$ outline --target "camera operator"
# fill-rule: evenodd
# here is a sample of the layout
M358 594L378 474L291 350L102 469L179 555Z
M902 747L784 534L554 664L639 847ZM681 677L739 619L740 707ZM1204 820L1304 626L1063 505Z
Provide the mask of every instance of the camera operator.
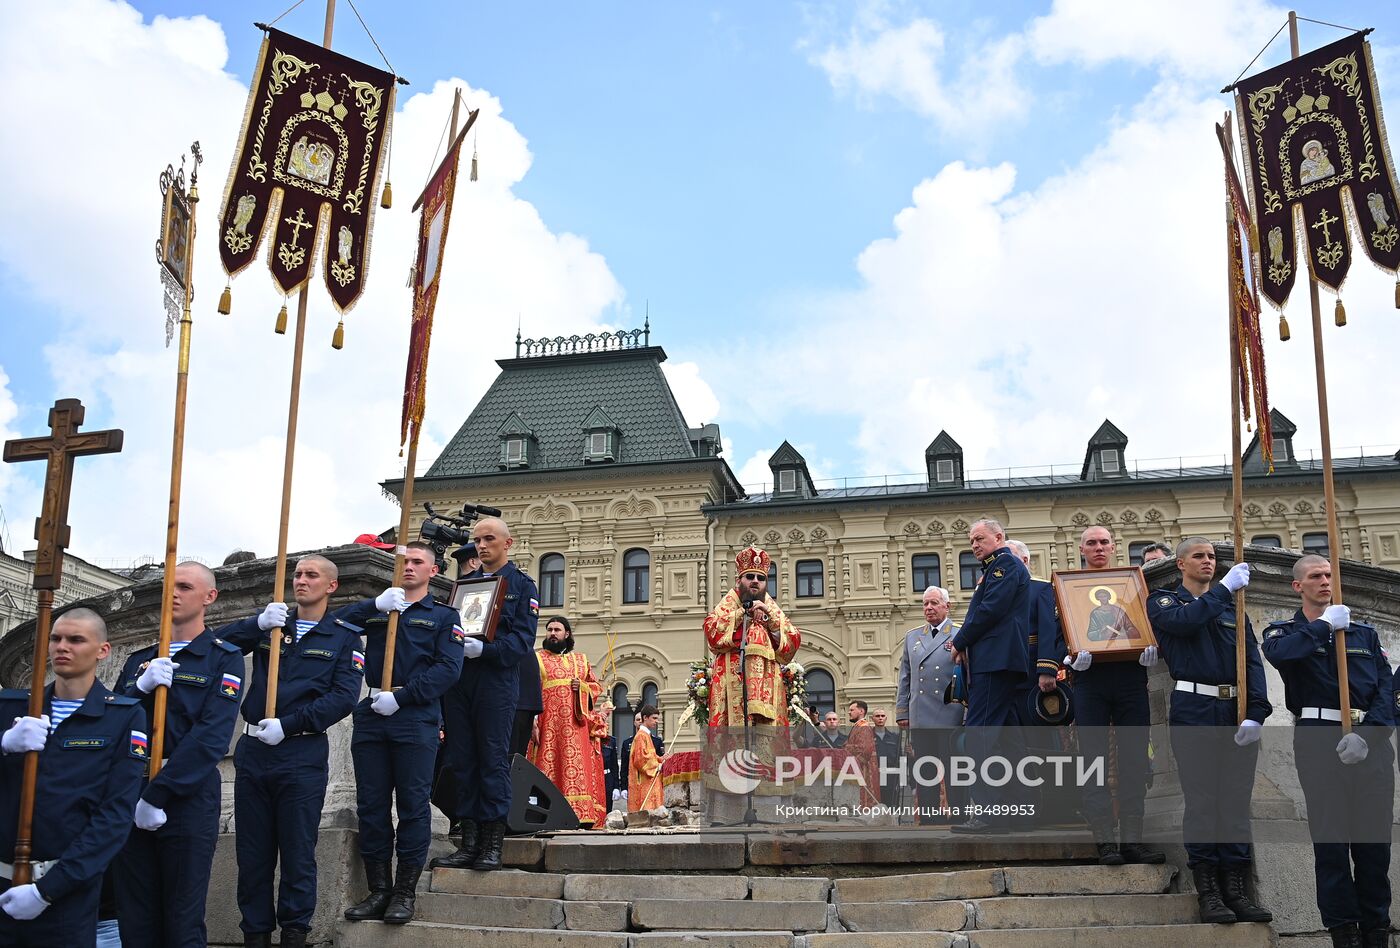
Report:
M464 645L464 662L459 681L445 694L448 766L452 771L458 790L457 816L462 826L462 841L455 853L433 860L432 867L492 870L500 868L506 817L510 806L509 745L515 721L520 662L533 653L538 617L538 592L535 582L507 558L513 539L505 522L494 515L477 521L471 533L482 566L468 575L472 577L505 577L504 598L493 642L470 637Z

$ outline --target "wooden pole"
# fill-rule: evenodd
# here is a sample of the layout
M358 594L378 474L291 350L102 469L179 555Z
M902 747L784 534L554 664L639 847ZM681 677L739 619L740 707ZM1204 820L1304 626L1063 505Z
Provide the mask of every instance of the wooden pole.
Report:
M298 420L299 402L309 284L310 276L299 292L285 450L278 544L272 601L285 602L286 568L296 428ZM281 642L270 642L267 690L265 702L264 718L276 718L277 691L280 663ZM334 19L335 0L327 0L323 39L323 47L331 49ZM284 632L284 641L291 636Z
M1309 292L1312 320L1316 381L1323 467L1323 484L1328 526L1329 556L1332 575L1331 596L1333 604L1342 602L1342 587L1340 571L1340 538L1335 494L1322 332L1322 324L1318 284L1309 266ZM1339 690L1339 705L1343 734L1349 733L1351 729L1349 688L1345 629L1337 629L1334 634ZM1296 13L1290 10L1288 20L1292 59L1299 58L1300 52Z
M400 586L402 582L412 508L419 434L419 426L415 423L410 425L410 436L403 490L401 498L401 515L396 540L395 562L392 585ZM393 669L399 613L393 610L388 617L380 688L385 691L392 690ZM449 139L455 142L461 101L460 88L455 91L451 115L451 132Z
M15 844L12 885L19 886L31 882L31 865L33 816L37 785L38 752L25 753L22 777L18 824ZM28 711L29 717L40 718L44 712L45 679L48 661L48 647L51 630L54 593L50 588L37 591L37 612Z
M1235 257L1234 246L1238 237L1232 197L1227 193L1226 208L1227 258L1230 262L1227 271L1229 324L1231 413L1234 563L1243 562L1244 553L1243 530L1243 500L1240 372L1241 364L1238 302L1236 295L1234 263ZM1245 589L1235 591L1235 622L1237 682L1237 723L1242 725L1247 713L1247 654L1248 622L1245 610ZM1227 111L1224 122L1228 158L1233 152L1232 118ZM1241 247L1241 255L1249 251Z
M192 326L192 283L193 249L196 233L195 221L198 201L197 178L199 161L196 157L188 198L190 214L187 226L184 267L185 282L180 330L172 448L171 472L161 614L158 639L157 657L169 657L173 622L173 606L182 478L182 466L186 413L187 389ZM149 779L154 780L160 771L162 764L169 687L161 685L155 689L150 739Z

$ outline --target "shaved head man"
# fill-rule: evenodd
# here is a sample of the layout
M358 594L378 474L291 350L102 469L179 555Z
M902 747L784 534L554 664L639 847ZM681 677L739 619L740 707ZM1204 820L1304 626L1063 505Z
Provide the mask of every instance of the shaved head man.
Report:
M1110 567L1116 551L1116 544L1109 530L1102 526L1092 526L1085 529L1081 535L1079 547L1086 568L1098 569Z

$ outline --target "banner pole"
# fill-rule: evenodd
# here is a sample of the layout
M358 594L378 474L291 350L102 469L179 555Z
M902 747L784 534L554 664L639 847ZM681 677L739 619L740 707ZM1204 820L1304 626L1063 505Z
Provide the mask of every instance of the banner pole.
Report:
M1235 246L1238 236L1232 196L1227 187L1226 206L1227 267L1228 331L1231 403L1232 472L1232 514L1234 549L1233 560L1236 565L1244 560L1242 450L1241 422L1242 402L1240 387L1241 367L1239 311L1236 295ZM1243 724L1247 709L1247 655L1246 646L1248 622L1245 606L1245 591L1243 587L1234 593L1235 613L1237 700L1237 724ZM1233 154L1232 115L1227 111L1224 121L1227 159ZM1241 246L1241 258L1248 249Z

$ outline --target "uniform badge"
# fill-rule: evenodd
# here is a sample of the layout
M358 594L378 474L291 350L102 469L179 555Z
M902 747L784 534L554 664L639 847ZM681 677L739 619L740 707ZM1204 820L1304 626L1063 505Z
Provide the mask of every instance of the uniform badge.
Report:
M1171 596L1162 596L1157 600L1158 606L1171 606L1174 601Z
M238 700L241 688L241 677L231 674L225 673L222 677L222 681L220 687L220 693L224 696L236 701Z
M352 650L352 663L357 671L363 674L364 670L365 661L363 652Z
M459 644L464 644L467 637L462 627L458 625L454 625L452 631L452 635L454 643Z
M532 615L538 616L539 612L539 602L537 598L529 598L529 609Z
M950 639L949 641L945 642L943 647L945 651L951 652L953 647Z
M143 760L148 759L149 754L147 733L133 729L130 733L130 739L129 752L132 757Z
M1004 574L1001 569L993 570L993 576L996 578L1001 578Z

